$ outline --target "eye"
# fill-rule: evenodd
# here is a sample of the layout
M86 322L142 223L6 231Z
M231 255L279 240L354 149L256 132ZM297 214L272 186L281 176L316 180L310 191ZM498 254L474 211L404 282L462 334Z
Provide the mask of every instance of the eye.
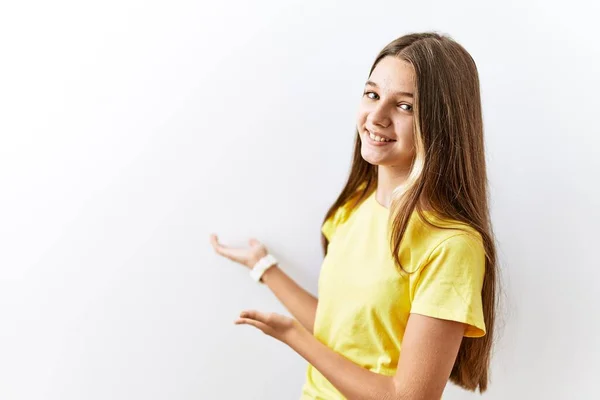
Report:
M375 100L379 99L379 97L377 93L370 91L365 91L364 94L366 96L370 99Z
M406 111L412 111L413 109L413 107L411 105L403 103L399 104L398 103L398 107L406 106L408 108L402 108Z

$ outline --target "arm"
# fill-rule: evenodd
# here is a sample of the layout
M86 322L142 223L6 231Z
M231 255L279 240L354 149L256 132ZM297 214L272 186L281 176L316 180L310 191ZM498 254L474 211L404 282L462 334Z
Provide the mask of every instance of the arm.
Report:
M276 265L267 270L262 276L262 280L286 308L302 325L312 335L318 299L301 287Z
M287 344L317 369L349 400L439 400L450 375L466 327L463 323L429 317L411 313L403 339L402 353L395 376L391 377L372 372L356 364L335 352L320 342L296 321L278 314L266 314L255 311L244 311L235 323L252 325Z
M323 374L348 400L376 400L439 400L450 375L465 329L465 324L438 319L411 313L403 340L402 353L395 377L390 377L369 371L353 363L330 349L306 333L298 332L291 342L291 347Z

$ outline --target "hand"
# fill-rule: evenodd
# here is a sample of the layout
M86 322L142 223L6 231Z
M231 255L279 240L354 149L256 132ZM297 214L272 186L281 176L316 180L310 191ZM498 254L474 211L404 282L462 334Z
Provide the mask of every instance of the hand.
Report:
M235 248L223 245L219 243L217 235L213 234L209 238L214 249L219 255L223 256L248 268L252 269L259 260L268 254L267 248L259 241L253 238L249 239L249 248Z
M303 329L304 329L297 320L291 318L277 313L264 313L253 310L249 310L241 312L240 316L235 322L236 325L244 324L253 326L259 329L264 333L289 345L294 335Z

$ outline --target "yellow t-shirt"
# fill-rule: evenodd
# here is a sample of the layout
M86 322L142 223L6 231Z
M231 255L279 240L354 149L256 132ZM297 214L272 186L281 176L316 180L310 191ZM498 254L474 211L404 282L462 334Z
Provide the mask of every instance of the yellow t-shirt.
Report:
M390 376L395 375L401 349L404 331L411 312L448 320L460 321L469 325L465 333L466 337L482 337L485 333L481 293L485 267L485 254L480 234L468 225L455 221L442 221L428 214L436 223L453 229L432 228L424 223L415 211L412 215L400 249L400 260L405 270L413 273L401 275L394 263L389 243L389 210L378 203L374 192L352 212L342 208L322 226L322 230L329 242L327 254L323 262L318 285L318 302L314 327L314 336L330 348L370 371ZM317 370L309 364L301 399L339 400L345 397Z

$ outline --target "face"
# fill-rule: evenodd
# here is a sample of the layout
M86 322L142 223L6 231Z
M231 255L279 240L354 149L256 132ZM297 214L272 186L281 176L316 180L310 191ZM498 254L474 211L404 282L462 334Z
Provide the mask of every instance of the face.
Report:
M366 83L363 96L359 108L357 122L357 127L361 140L361 155L369 164L409 169L415 154L413 134L413 112L414 72L411 65L396 57L388 56L380 60Z

